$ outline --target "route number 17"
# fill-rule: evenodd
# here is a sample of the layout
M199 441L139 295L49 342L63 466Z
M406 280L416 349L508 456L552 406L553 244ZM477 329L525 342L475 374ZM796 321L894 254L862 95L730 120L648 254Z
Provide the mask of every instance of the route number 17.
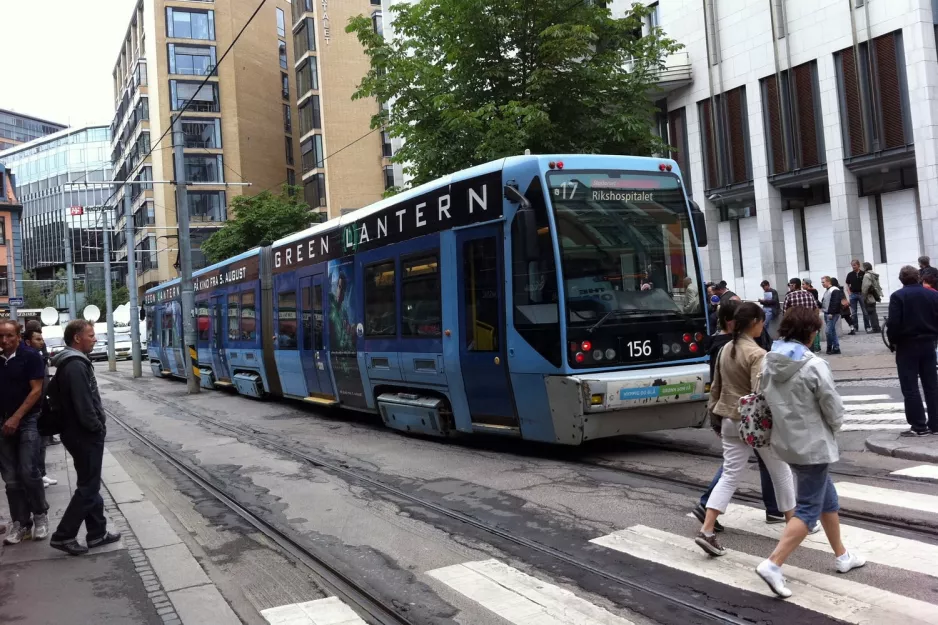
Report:
M578 187L579 183L575 181L571 182L563 182L561 185L560 191L563 199L573 199L576 191Z

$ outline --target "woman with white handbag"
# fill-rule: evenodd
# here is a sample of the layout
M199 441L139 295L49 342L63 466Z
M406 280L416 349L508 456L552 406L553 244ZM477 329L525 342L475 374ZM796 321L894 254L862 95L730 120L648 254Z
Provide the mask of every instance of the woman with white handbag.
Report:
M775 550L756 570L774 593L783 598L792 596L781 573L781 566L806 537L819 518L836 557L835 566L838 572L845 573L866 563L862 556L848 552L841 541L838 496L829 474L829 465L840 458L835 434L842 426L844 409L828 363L811 352L810 345L822 325L815 311L797 307L787 313L780 327L780 337L765 358L762 374L762 391L772 415L771 449L783 460L788 462L795 476L797 495L796 507Z
M702 526L695 539L695 543L711 556L722 556L726 551L716 539L715 524L718 516L725 512L733 496L754 447L768 469L775 490L778 507L785 515L786 519L790 518L795 502L791 472L787 465L767 447L760 447L740 437L740 400L758 390L758 380L766 352L755 341L763 333L765 317L762 307L750 301L740 305L734 316L733 340L722 348L717 360L708 409L714 419L719 419L724 458L723 473L707 502L706 515Z

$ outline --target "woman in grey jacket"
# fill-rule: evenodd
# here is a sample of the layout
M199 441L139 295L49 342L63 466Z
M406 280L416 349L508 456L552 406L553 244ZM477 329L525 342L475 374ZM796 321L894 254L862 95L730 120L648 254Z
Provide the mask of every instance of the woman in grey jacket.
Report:
M838 496L828 471L829 465L840 458L835 435L843 423L843 405L835 386L829 365L811 352L810 346L821 325L817 312L803 308L792 308L786 313L780 328L780 337L764 360L762 374L762 390L773 415L771 447L781 459L789 463L796 482L796 509L772 555L755 569L777 596L785 598L792 596L781 573L781 566L805 538L819 518L836 557L835 565L838 572L845 573L866 563L862 556L848 552L841 541Z

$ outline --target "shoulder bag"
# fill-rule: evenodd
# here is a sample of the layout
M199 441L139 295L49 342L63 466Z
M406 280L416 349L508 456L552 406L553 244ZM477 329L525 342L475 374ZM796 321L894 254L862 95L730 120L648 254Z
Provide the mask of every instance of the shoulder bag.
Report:
M738 428L740 438L748 445L754 448L760 448L769 446L773 424L773 418L768 404L761 390L762 373L760 373L754 392L740 398L739 403L740 422Z
M717 435L721 435L722 429L722 417L718 415L708 407L707 412L708 421L711 427ZM720 358L725 347L725 345L718 351L714 368L714 379L710 382L714 383L720 374L719 368L720 362Z

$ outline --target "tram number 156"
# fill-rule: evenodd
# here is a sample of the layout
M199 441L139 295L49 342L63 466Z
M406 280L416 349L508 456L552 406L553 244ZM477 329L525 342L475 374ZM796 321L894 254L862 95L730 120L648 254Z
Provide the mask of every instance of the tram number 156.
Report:
M652 352L651 340L639 341L637 340L628 342L629 355L631 358L646 357L651 356Z

